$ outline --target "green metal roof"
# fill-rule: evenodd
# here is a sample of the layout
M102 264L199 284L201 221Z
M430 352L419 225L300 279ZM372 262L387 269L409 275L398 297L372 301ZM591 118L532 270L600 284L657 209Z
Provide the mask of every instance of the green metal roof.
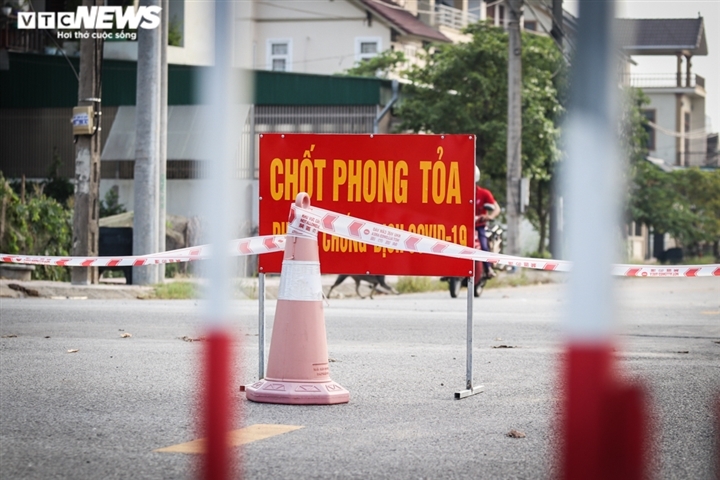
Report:
M390 81L374 78L334 76L263 71L254 71L256 105L382 105L382 92L390 88ZM0 108L44 108L71 107L77 105L78 84L75 75L64 57L33 54L9 53L9 70L0 71ZM104 106L134 105L136 98L136 61L103 60L102 97ZM201 76L209 67L202 67L170 64L168 68L168 105L191 105L200 103L199 87ZM75 69L79 71L79 59L71 56L70 61Z

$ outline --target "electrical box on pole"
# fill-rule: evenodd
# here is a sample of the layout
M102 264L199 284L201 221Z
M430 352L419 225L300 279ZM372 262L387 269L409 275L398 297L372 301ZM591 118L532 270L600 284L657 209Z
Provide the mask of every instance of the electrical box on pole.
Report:
M80 63L78 85L78 106L73 109L72 123L75 142L75 186L72 241L72 256L97 256L99 252L99 193L101 138L101 79L103 48L103 40L96 35L89 36L80 40ZM98 271L96 267L72 267L71 283L80 285L98 283ZM105 5L103 0L84 0L83 5L88 7Z

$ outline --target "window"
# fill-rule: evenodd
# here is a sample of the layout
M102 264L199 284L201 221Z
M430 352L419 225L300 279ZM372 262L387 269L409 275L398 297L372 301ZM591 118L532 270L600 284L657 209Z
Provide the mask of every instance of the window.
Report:
M485 8L487 8L486 13L486 18L490 20L491 20L491 24L495 25L495 10L496 8L494 4L492 5Z
M535 21L525 21L524 24L524 29L530 31L537 31L537 22Z
M380 53L382 49L381 38L379 37L356 37L355 42L355 58L356 62L361 62L370 59Z
M292 70L292 39L269 39L267 42L267 68L272 71L284 71L288 72Z
M642 225L644 225L640 222L630 221L627 225L627 230L628 236L634 236L638 237L642 236Z
M654 151L656 149L655 142L655 128L651 127L652 126L646 124L644 127L648 135L646 148L650 151ZM656 110L652 109L642 110L642 113L645 117L648 122L656 123Z

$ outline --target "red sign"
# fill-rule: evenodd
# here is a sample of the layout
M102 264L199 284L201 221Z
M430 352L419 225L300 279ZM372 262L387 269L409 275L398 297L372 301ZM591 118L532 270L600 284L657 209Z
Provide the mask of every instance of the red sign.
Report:
M299 192L308 192L314 206L427 236L469 246L473 246L474 212L474 180L475 136L470 135L262 134L260 138L259 195L259 235L285 234L290 206ZM387 249L320 233L318 238L321 269L323 273L449 276L468 276L473 271L473 261ZM281 272L282 253L261 255L259 261L260 271L266 273Z

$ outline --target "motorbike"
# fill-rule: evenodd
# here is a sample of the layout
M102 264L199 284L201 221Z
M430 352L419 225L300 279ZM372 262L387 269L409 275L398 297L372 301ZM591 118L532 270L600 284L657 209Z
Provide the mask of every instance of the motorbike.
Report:
M504 229L495 223L492 227L486 229L486 234L488 238L489 251L495 253L501 253L502 247ZM479 297L490 278L483 267L483 262L476 261L474 271L474 296ZM450 294L452 298L457 298L460 292L461 288L468 286L468 277L443 277L439 280L447 282ZM482 250L477 232L474 228L474 249ZM496 271L505 268L497 265L493 267ZM486 204L485 208L491 211L492 205Z

